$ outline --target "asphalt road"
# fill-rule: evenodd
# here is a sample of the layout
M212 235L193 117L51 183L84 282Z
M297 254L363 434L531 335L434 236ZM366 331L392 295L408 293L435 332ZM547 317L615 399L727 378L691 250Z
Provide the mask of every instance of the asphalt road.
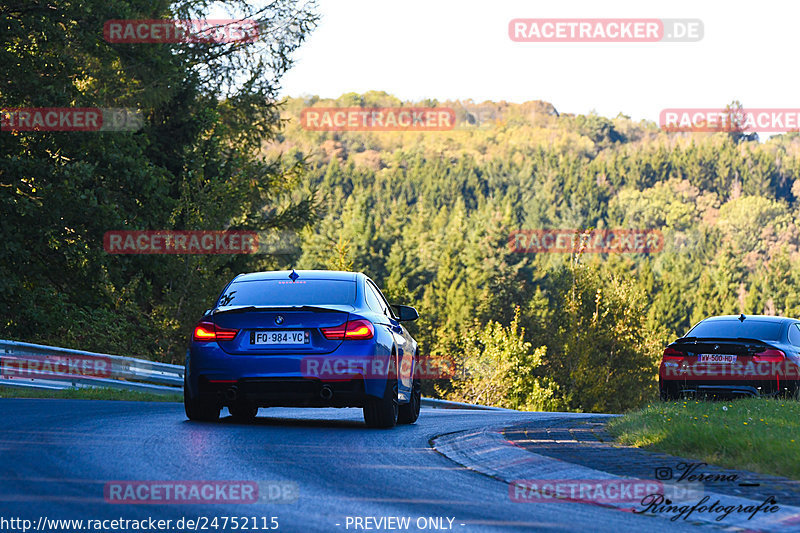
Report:
M367 430L358 409L261 409L255 424L237 424L225 416L219 424L187 422L180 404L54 400L0 399L3 426L0 436L0 530L16 530L2 519L29 519L35 528L41 519L171 519L219 518L216 529L208 522L205 531L221 531L223 517L256 517L260 527L277 517L279 531L442 531L571 531L698 531L698 527L579 503L513 503L506 484L458 466L432 449L428 441L435 436L465 429L519 423L529 420L567 416L562 414L425 409L414 426L400 426L392 430ZM300 497L293 503L206 504L111 504L104 499L105 484L120 480L176 480L295 481ZM374 529L377 523L363 518L409 517L409 529ZM354 517L362 517L358 529ZM233 530L229 520L226 531Z

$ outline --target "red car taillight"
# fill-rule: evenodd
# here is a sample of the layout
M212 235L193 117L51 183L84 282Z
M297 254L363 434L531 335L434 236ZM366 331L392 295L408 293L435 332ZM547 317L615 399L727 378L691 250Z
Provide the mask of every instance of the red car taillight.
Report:
M326 339L333 340L365 340L373 338L374 334L374 326L367 320L357 319L338 326L326 328L320 328Z
M685 354L682 352L670 347L666 347L664 351L662 358L665 361L670 360L668 361L673 361L682 360L685 358Z
M215 340L220 341L228 341L233 340L238 332L238 329L223 329L210 322L199 322L194 330L193 339L196 341L206 342Z
M779 350L775 349L768 349L764 351L757 353L753 355L753 362L779 362L785 360L785 353Z

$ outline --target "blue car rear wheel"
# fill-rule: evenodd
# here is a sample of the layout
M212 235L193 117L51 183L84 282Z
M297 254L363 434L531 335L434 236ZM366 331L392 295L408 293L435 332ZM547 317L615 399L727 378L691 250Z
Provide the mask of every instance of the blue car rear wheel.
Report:
M419 372L418 362L415 360L415 367L414 376L412 384L412 389L409 402L399 406L398 424L411 424L415 423L419 416L421 404L421 381L418 376Z
M185 412L188 419L194 421L205 421L210 422L219 420L220 408L218 405L192 398L189 392L186 382L184 382L184 402Z
M393 428L398 422L399 407L396 378L389 378L386 382L386 387L383 398L368 397L363 408L364 419L367 426L373 428Z

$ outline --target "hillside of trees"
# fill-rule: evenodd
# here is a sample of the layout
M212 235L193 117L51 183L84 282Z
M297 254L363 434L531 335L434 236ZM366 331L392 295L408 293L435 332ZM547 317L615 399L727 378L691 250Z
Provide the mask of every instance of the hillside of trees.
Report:
M450 398L518 408L617 411L652 400L656 396L658 359L664 346L706 316L726 313L800 315L800 233L798 217L800 136L794 132L762 141L737 133L665 133L652 123L617 118L563 114L547 103L404 102L384 92L372 92L325 100L317 97L289 98L283 110L284 130L263 146L265 154L305 163L304 185L315 191L322 207L319 222L303 231L302 253L287 259L293 267L355 269L370 274L394 302L417 305L422 318L411 327L426 353L458 362L457 379L426 384L427 390ZM297 119L304 107L394 106L446 106L456 110L458 125L450 132L316 132L303 130ZM657 229L664 235L665 247L658 252L615 254L515 253L507 241L513 229Z
M310 2L279 0L265 7L251 0L227 1L232 16L257 21L264 39L248 44L211 42L140 44L109 42L103 38L104 22L114 19L196 19L208 14L205 0L121 0L13 1L1 8L0 62L7 68L0 95L3 108L99 108L135 110L143 119L137 131L0 131L0 337L182 364L192 327L222 288L236 273L294 267L360 270L377 281L392 301L417 306L422 318L409 326L426 355L454 364L455 378L426 381L426 394L509 407L616 412L654 399L657 362L664 344L710 314L743 312L800 316L799 135L793 132L763 141L742 132L668 133L645 121L563 113L547 102L402 101L384 92L280 99L280 80L319 18ZM113 230L245 230L280 239L277 246L254 255L116 255L104 251L103 236ZM298 121L305 107L402 106L453 108L458 125L448 132L307 132ZM647 253L517 253L509 247L509 235L518 229L656 229L664 235L664 249Z

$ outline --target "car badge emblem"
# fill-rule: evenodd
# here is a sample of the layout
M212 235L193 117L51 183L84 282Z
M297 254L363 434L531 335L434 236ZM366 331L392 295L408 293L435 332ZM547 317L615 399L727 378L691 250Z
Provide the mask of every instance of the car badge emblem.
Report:
M281 324L284 322L284 317L280 315L277 315L275 319L275 323L280 325Z
M294 283L299 277L299 276L294 269L293 269L289 276L289 277Z
M714 348L715 351L718 351L719 349L719 345L715 345Z

